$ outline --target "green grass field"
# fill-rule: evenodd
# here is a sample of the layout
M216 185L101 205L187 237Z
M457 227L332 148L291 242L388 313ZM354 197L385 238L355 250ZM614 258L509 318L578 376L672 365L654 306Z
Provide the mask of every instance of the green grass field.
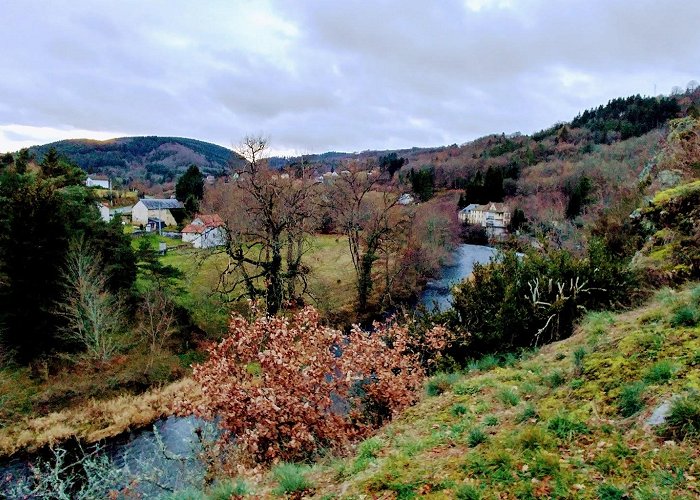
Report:
M221 274L227 269L228 257L220 249L206 250L198 250L190 247L179 240L156 235L148 235L149 239L155 249L160 242L165 242L170 250L161 259L163 264L170 265L181 271L183 275L177 282L179 292L176 301L189 310L196 324L214 338L221 336L225 331L229 314L233 311L243 312L246 308L245 299L237 300L240 294L236 291L224 296L218 289ZM304 261L310 268L307 293L304 298L306 302L316 307L324 314L351 307L355 296L354 273L346 239L336 235L316 235L308 241ZM136 248L139 240L135 238L133 244Z

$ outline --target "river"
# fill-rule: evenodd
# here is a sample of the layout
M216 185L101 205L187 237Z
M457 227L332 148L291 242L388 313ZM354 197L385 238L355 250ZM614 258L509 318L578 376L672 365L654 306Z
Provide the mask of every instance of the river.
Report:
M102 452L111 460L115 467L123 471L126 478L128 474L144 477L144 471L149 471L150 481L142 481L139 487L140 493L147 498L154 498L167 491L154 483L174 489L186 488L189 483L196 483L204 471L203 465L195 458L201 448L198 430L203 426L210 437L214 431L204 422L193 417L178 417L172 416L158 421L150 428L146 428L110 439L103 445ZM470 275L475 263L487 263L495 253L493 248L478 245L462 244L455 250L451 264L443 267L441 278L428 282L419 302L430 310L436 309L443 311L450 307L451 291L452 286ZM3 479L10 475L16 477L26 477L29 473L27 462L37 457L14 458L0 464L0 496L2 496Z
M428 282L421 296L420 303L432 311L436 306L439 311L445 311L451 307L451 287L468 277L472 272L475 263L487 263L495 253L494 249L486 246L466 244L462 244L458 246L453 255L452 265L442 267L441 278Z

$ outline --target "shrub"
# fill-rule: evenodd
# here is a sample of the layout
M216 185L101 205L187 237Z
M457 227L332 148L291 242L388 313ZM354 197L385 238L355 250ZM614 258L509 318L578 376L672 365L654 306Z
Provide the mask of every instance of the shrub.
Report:
M606 483L598 487L597 492L599 500L621 500L626 497L625 491L611 484Z
M374 437L366 440L361 443L358 447L357 457L362 458L373 459L377 457L378 452L382 449L383 445L382 441L378 437Z
M378 438L374 437L362 442L358 447L357 455L352 465L351 472L355 474L365 469L372 460L376 458L378 453L383 448L383 443Z
M521 413L516 416L516 423L522 423L526 421L538 418L538 414L535 407L532 403L528 403L523 409Z
M662 360L651 366L644 375L644 380L649 383L664 383L668 381L672 378L674 367L668 360Z
M193 378L200 385L203 396L203 403L184 402L179 406L180 413L193 413L208 420L218 419L220 427L235 437L237 446L257 462L306 458L322 448L340 448L352 438L365 434L401 409L414 402L424 379L424 372L417 354L410 349L409 329L395 325L378 325L374 333L370 335L355 327L346 339L341 332L321 325L318 313L312 308L305 308L290 318L264 317L249 321L241 316L232 317L228 337L208 349L209 359L193 368ZM335 411L334 401L338 398L346 401L350 411Z
M481 391L483 387L479 384L467 383L458 383L453 387L453 392L458 395L473 395L477 394Z
M450 391L459 378L459 374L453 373L438 373L431 377L426 384L426 391L429 396L437 396L449 391Z
M587 353L586 348L581 346L576 349L573 353L574 372L579 375L583 372L584 364L584 360Z
M311 489L313 485L304 475L308 470L308 466L293 463L283 462L272 468L272 474L279 485L276 491L279 494L285 494L297 492L302 492Z
M508 406L516 406L520 401L518 394L514 390L509 388L505 388L498 393L498 397L500 401L504 404Z
M236 479L238 480L222 483L214 487L209 494L208 500L227 500L234 498L246 496L251 494L250 489L246 482L241 479Z
M670 321L672 326L676 327L683 326L687 326L691 327L697 325L700 320L700 313L696 305L685 305L678 308L674 311Z
M617 405L621 415L624 417L629 417L640 411L644 406L644 404L642 396L645 388L645 384L641 382L636 382L623 387L618 400Z
M564 384L566 379L562 372L558 370L556 370L544 377L545 384L552 388L556 388Z
M552 437L545 431L539 427L533 426L528 426L523 429L517 437L518 446L524 450L535 450L548 447L552 445Z
M458 500L482 500L482 494L480 489L473 485L468 484L464 484L457 487L455 491L455 495Z
M467 444L471 447L475 447L482 443L486 442L488 438L487 434L479 427L475 427L468 433L467 440Z
M560 439L569 440L578 435L588 433L589 430L585 423L575 420L564 414L559 414L548 421L547 429L551 431Z
M667 418L665 430L667 434L677 439L683 439L687 437L700 437L700 394L695 393L678 399L672 402L669 414Z
M468 408L465 405L461 404L454 404L450 411L452 415L456 416L460 416L465 414L468 412Z
M536 477L543 478L547 476L555 477L559 474L560 468L559 455L542 451L540 450L535 453L534 457L534 461L532 469L533 473Z
M491 427L498 425L499 421L497 417L494 415L489 415L484 418L484 425Z

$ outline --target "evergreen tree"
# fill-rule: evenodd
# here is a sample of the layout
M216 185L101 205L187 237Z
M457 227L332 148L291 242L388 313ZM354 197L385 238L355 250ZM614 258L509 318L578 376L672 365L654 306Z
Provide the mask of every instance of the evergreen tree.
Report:
M185 208L188 214L192 215L197 212L199 208L199 204L203 197L204 193L204 181L201 173L198 167L193 164L187 170L178 180L176 184L176 198L185 204Z
M569 198L566 210L566 217L572 219L581 214L584 206L590 203L590 194L592 190L592 184L590 178L583 176L581 176L574 186L568 188L569 194Z
M413 192L417 195L420 201L426 201L433 197L434 191L434 187L435 179L434 170L431 166L430 168L423 168L416 172L412 168L409 174L409 180L411 184Z
M59 333L62 321L55 309L64 291L60 281L71 239L82 238L99 253L103 265L102 269L109 287L113 292L130 291L135 279L135 261L129 238L124 235L118 221L108 225L100 219L95 200L89 190L81 185L62 186L58 179L32 175L23 175L9 169L0 173L0 322L3 326L4 343L16 352L18 362L27 362L50 351L76 348L65 343Z
M25 148L20 150L17 157L15 161L15 169L18 174L23 174L26 172L28 165L32 158L29 153L28 149Z
M504 194L503 189L503 171L499 168L489 167L484 178L484 199L483 203L491 202L499 202L503 201Z

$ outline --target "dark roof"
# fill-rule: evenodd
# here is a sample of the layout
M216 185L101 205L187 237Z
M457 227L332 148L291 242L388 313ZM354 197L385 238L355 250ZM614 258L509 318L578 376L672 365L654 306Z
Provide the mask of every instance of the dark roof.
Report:
M109 178L107 175L99 174L90 174L86 177L94 180L109 180Z
M147 209L152 210L169 209L173 209L184 208L184 205L179 201L175 199L143 199L139 201L141 201Z

